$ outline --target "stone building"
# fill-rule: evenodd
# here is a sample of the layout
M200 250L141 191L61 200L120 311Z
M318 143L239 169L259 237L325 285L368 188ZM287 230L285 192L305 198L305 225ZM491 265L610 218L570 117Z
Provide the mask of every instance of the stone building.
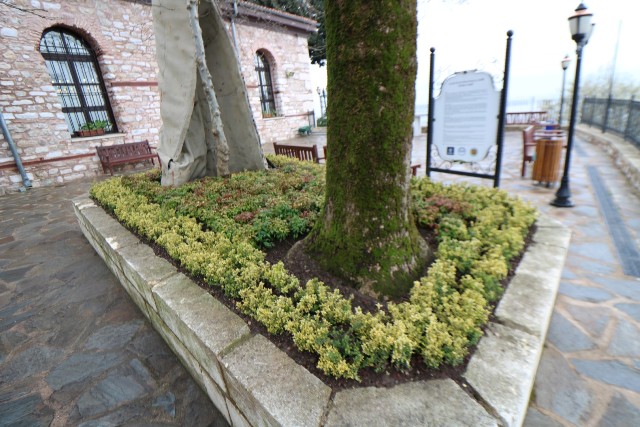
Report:
M150 0L14 0L0 4L0 109L28 176L34 187L52 185L103 174L94 147L145 140L157 146L161 126L155 45ZM254 118L263 144L296 136L298 128L309 124L315 90L310 80L307 38L315 29L315 21L241 1L218 0L238 52ZM23 183L8 143L0 132L0 194L21 189ZM96 120L108 123L103 135L83 137L77 135L82 125Z

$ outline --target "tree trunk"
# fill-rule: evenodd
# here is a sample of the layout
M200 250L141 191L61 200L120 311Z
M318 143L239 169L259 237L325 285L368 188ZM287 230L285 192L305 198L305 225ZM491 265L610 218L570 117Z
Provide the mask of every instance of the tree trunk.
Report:
M416 0L327 0L325 5L327 37L328 97L328 152L325 208L320 219L305 243L307 250L327 269L349 280L366 292L389 295L404 294L424 270L429 256L429 250L417 230L410 208L410 163L415 94L417 21L416 16Z

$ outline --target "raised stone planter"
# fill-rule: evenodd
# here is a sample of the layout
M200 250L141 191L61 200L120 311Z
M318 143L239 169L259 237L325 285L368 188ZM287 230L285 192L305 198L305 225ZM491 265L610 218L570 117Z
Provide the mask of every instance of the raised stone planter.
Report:
M451 380L418 381L389 388L370 387L340 391L334 394L328 386L295 362L261 335L252 335L244 321L143 244L87 197L72 201L80 226L84 234L130 295L227 420L232 426L312 426L373 425L519 426L523 422L554 303L570 239L570 231L551 219L543 218L538 221L538 230L496 312L497 322L490 324L463 376L468 384L460 385Z

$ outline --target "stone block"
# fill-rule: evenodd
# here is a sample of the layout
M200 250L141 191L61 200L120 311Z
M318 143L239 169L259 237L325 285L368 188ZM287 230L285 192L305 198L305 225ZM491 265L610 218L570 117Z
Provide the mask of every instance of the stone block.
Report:
M18 32L16 29L12 28L5 27L5 28L0 29L0 36L6 37L17 38L18 36Z
M533 237L533 241L543 246L550 245L568 249L571 238L571 230L568 228L560 225L556 226L550 224L546 226L538 225L538 228Z
M227 407L227 402L226 395L209 375L202 369L201 365L197 365L200 369L199 374L201 385L211 401L214 405L223 415L228 423L235 426L230 416L230 412Z
M500 301L495 313L498 320L503 324L521 329L544 340L553 310L559 284L559 280L552 281L540 280L538 276L523 272L513 277L506 292Z
M157 311L156 303L152 293L152 288L165 279L177 273L177 269L170 263L164 259L156 256L153 250L145 244L139 243L139 244L122 247L118 251L123 261L122 267L126 277L131 284L144 298L151 307Z
M203 367L221 388L225 391L225 385L218 362L220 354L241 340L247 338L250 334L249 328L241 318L231 311L205 291L197 286L183 274L172 276L162 283L155 286L152 290L159 314L172 331L176 335L201 363Z
M516 329L491 322L471 359L463 376L468 382L480 395L485 402L493 408L506 426L520 426L524 420L541 352L542 342L539 338Z
M84 209L79 212L79 218L84 217L86 218L85 224L87 224L87 227L97 239L101 237L102 239L109 248L116 250L122 247L130 245L135 245L139 243L139 239L133 235L114 219L107 214L100 208L96 206L94 209Z
M336 393L331 411L328 415L326 426L472 426L476 427L487 426L499 426L498 420L488 414L486 410L450 379L444 379L402 384L389 389L372 387L344 390Z
M214 381L208 376L198 361L184 345L182 341L172 331L164 322L156 312L150 310L148 318L156 330L178 358L191 376L208 395L212 402L228 421L230 420L229 413L226 402L226 396L224 392L218 388Z
M550 283L559 280L562 274L567 253L567 249L558 246L544 245L537 243L532 243L528 248L519 265L516 270L516 274L523 273L536 276L541 283Z
M227 406L229 413L230 420L229 423L234 427L252 427L246 419L238 409L232 402L228 400L227 402Z
M30 112L28 113L15 114L15 117L18 119L29 120L38 118L38 115L39 114Z
M251 425L290 425L319 426L330 397L331 389L280 350L263 336L258 335L236 347L222 359L225 379L230 397L245 416Z

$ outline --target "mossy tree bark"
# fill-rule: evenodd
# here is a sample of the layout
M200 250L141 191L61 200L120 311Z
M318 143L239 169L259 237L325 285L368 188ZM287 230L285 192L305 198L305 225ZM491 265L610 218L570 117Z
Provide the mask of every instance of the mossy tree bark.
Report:
M406 292L423 270L428 257L428 249L417 231L410 208L410 163L415 92L417 19L416 14L416 0L327 0L325 4L327 39L327 60L329 97L327 138L328 146L326 196L324 212L306 242L306 249L326 268L375 294L396 295Z

